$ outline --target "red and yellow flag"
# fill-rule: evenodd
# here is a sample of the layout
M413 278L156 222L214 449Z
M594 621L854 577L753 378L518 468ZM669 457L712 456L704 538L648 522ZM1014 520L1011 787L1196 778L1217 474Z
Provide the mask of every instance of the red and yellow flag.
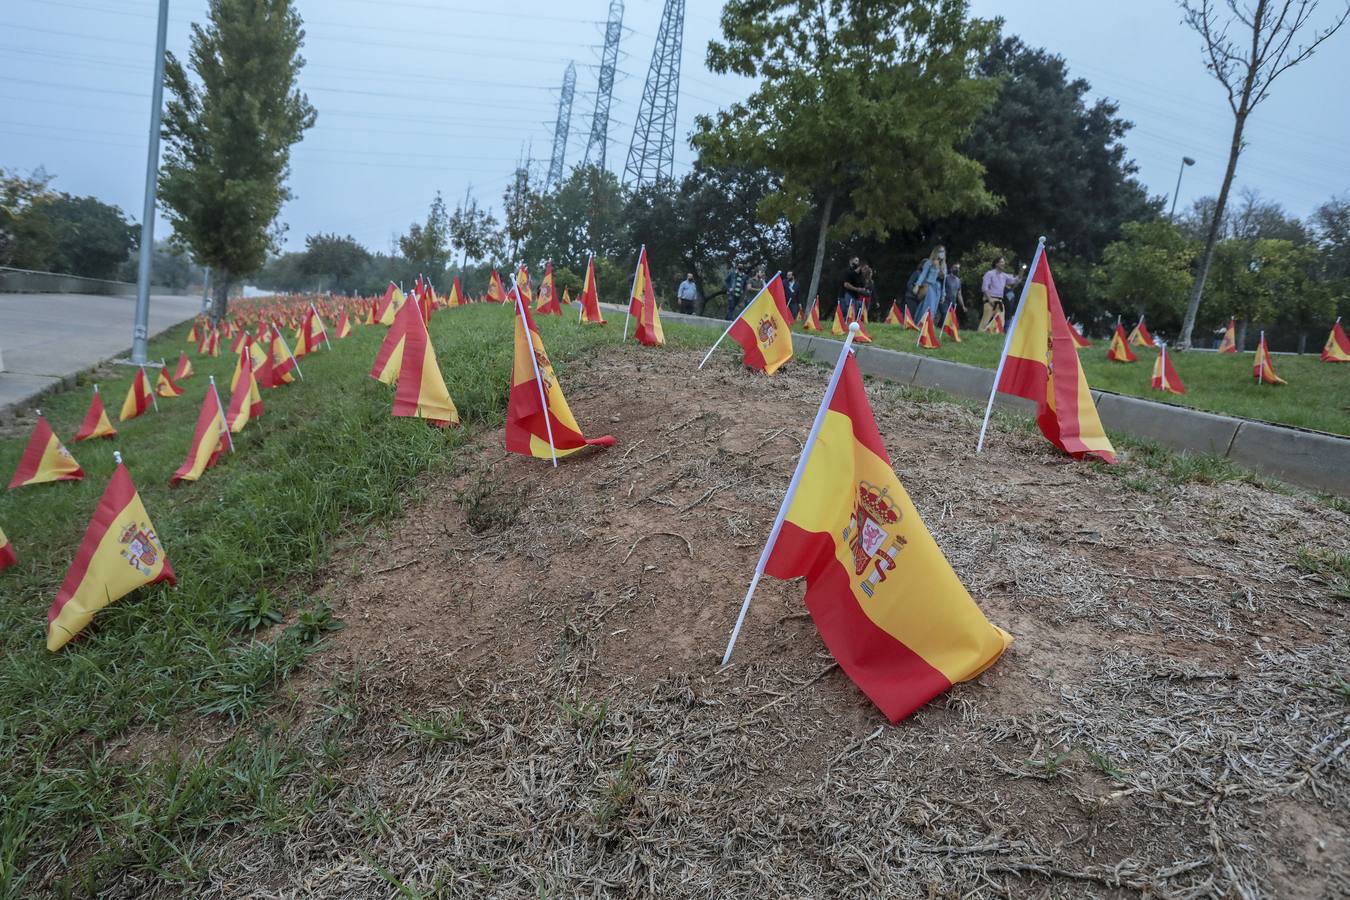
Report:
M238 355L235 372L231 382L232 390L231 399L225 415L226 424L232 433L238 433L253 419L262 415L264 408L254 370L253 350L254 346L250 340Z
M402 364L406 336L413 324L413 312L403 309L395 318L381 345L369 374L373 378L385 384L393 384L397 381Z
M213 327L209 332L204 332L201 343L198 348L199 353L213 357L219 357L219 347L220 333L218 329Z
M448 391L418 305L412 302L405 317L406 327L404 332L397 386L392 410L393 416L425 418L438 427L445 428L460 421L457 411Z
M344 309L341 313L336 329L336 338L342 339L350 335L352 331L352 325L347 311Z
M1131 349L1125 332L1122 325L1118 323L1112 337L1107 356L1109 360L1125 363L1131 363L1137 361L1137 357Z
M836 304L836 313L833 318L830 332L831 336L840 337L846 335L848 331L845 325L843 310L845 305L841 302Z
M167 368L163 366L159 369L156 383L155 392L159 397L170 398L180 396L185 390L178 386L169 376Z
M1086 455L1095 456L1108 463L1115 463L1114 450L1101 425L1051 273L1045 252L1041 247L1038 251L1031 280L1026 288L1013 333L1009 335L997 390L1035 401L1038 405L1037 423L1047 440L1076 458Z
M300 372L297 360L286 343L280 328L273 325L270 351L271 359L271 386L276 387L293 382Z
M1137 324L1128 335L1128 342L1135 346L1148 347L1156 349L1158 346L1155 340L1146 328L1144 316L1141 315Z
M775 275L741 312L729 328L728 335L744 349L744 364L748 367L771 375L793 356L791 329L792 318L779 275Z
M805 603L825 643L842 668L892 723L901 720L957 682L971 680L995 662L1013 639L985 618L936 544L893 469L869 405L859 371L851 353L845 355L835 389L823 399L825 410L816 439L799 467L798 487L788 501L783 522L768 554L765 572L775 578L806 578Z
M295 342L294 355L298 358L318 350L326 338L326 327L314 308L312 303L305 312L295 334Z
M98 386L94 385L93 395L90 406L82 423L74 438L75 442L97 438L110 438L116 436L117 432L108 419Z
M645 245L641 249L630 296L629 314L637 320L635 336L639 342L647 346L660 346L665 344L663 329L651 279Z
M584 324L606 324L598 300L598 294L593 257L589 257L582 292L579 297L580 305L580 321Z
M903 312L897 300L893 300L892 305L885 318L882 324L893 325L903 325Z
M1168 354L1165 346L1161 346L1152 374L1151 385L1153 389L1165 392L1179 394L1185 394L1186 390Z
M401 290L391 281L387 287L375 317L379 324L389 325L393 323L395 315L407 299Z
M148 378L142 366L137 371L130 386L119 415L119 420L124 422L139 416L148 410L154 402L150 387Z
M820 332L822 328L819 315L819 298L818 294L808 310L804 311L802 326L803 330L809 332Z
M534 298L527 266L522 262L518 267L514 279L515 288L520 291L523 299L527 306L533 306Z
M506 303L506 293L501 279L498 273L494 268L491 273L488 289L483 299L485 302L500 303Z
M2 529L0 529L0 572L16 564L17 558L13 547L5 535Z
M903 324L906 329L918 331L920 330L919 324L913 319L911 310L907 305L903 309Z
M180 381L189 377L194 373L194 369L190 361L184 352L180 351L180 356L173 377L175 382Z
M535 311L540 314L562 315L562 310L556 295L552 262L546 265L545 272L541 281Z
M856 322L860 328L854 337L855 343L869 344L873 341L866 329L868 306L868 302L863 300L859 311L851 315L848 320L849 324Z
M1321 354L1321 360L1325 362L1350 362L1350 341L1342 327L1339 318L1334 323Z
M572 301L570 297L569 289L565 287L561 299L562 306L566 307L570 305Z
M515 296L516 315L511 389L509 394L505 438L506 451L543 459L554 459L568 455L586 446L612 446L616 441L610 435L589 439L582 434L561 389L529 309L518 292Z
M918 347L926 349L936 349L941 347L941 343L937 335L932 319L931 311L926 310L919 322L919 334L917 342Z
M96 612L139 587L164 582L173 585L176 580L159 538L127 471L119 456L116 469L92 517L85 535L48 614L47 649L55 652L88 625Z
M1222 353L1228 353L1237 354L1235 319L1231 317L1217 352Z
M1081 349L1092 346L1092 342L1084 336L1080 329L1074 324L1070 322L1070 328L1076 347Z
M466 305L467 301L461 287L459 277L455 276L452 281L451 290L445 305L450 308Z
M955 312L956 306L953 304L948 304L941 331L955 342L961 342L959 323Z
M237 354L242 346L244 339L247 335L246 330L242 328L239 328L236 333L234 341L231 347L231 352Z
M1258 346L1255 352L1255 361L1253 365L1253 375L1257 382L1272 385L1284 385L1288 383L1276 374L1263 331L1262 330Z
M199 341L198 324L195 320L186 337L186 342L193 345Z
M11 490L18 487L48 482L83 479L84 473L79 465L57 437L39 410L36 424L20 459L18 467L8 486Z
M228 441L228 428L220 399L212 381L206 393L199 415L190 447L184 462L171 478L170 485L176 485L183 481L196 481L208 469L216 464Z
M366 316L363 322L364 325L369 326L376 324L376 307L378 306L379 300L370 302L372 303L367 307Z
M984 326L979 329L984 333L1001 334L1005 333L1005 323L1003 311L997 311Z

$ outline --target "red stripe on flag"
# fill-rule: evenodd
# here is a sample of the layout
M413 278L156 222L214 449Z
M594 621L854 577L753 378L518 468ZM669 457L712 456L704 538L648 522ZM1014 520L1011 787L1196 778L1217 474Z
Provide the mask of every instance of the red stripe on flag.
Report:
M830 409L850 418L855 439L890 466L891 461L876 426L875 420L864 392L857 397L852 386L856 384L860 390L863 382L854 357L851 352L844 364L846 369L839 381L839 387L831 401Z

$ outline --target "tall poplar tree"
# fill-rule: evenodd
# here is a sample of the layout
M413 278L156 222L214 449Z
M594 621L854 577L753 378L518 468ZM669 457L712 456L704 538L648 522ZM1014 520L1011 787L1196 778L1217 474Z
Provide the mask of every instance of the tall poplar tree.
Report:
M314 123L317 113L295 83L305 60L299 54L304 38L301 19L290 0L210 0L206 25L193 24L189 60L194 79L172 53L166 60L165 83L171 96L164 113L165 161L161 171L159 195L175 230L202 263L211 267L214 281L210 315L216 322L226 314L229 292L239 281L260 269L276 243L275 220L283 203L293 196L284 183L289 173L290 149Z

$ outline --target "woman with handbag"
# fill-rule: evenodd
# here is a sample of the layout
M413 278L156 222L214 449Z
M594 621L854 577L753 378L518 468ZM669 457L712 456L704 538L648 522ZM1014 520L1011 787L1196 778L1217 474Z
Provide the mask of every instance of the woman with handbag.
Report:
M938 307L944 296L947 271L946 253L944 245L937 245L920 270L915 290L918 301L918 309L915 315L916 322L920 322L925 312L931 316L935 328L939 326L937 317Z

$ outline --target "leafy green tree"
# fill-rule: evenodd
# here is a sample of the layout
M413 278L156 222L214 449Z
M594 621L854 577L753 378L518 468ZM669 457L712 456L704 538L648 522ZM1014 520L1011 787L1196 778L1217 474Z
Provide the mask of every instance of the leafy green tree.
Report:
M728 0L721 15L722 39L709 44L709 68L760 79L751 97L718 113L715 118L699 117L694 143L710 163L747 165L774 171L782 180L757 206L761 221L801 222L813 208L818 208L818 232L808 295L817 292L828 237L858 233L883 239L893 231L913 230L930 221L992 207L994 200L984 186L982 166L956 149L999 90L995 80L974 76L974 67L997 37L995 22L967 18L967 0Z
M49 187L53 177L40 168L25 176L17 172L6 172L0 168L0 264L40 271L47 269L56 244L56 238L49 219L41 213L41 207L55 196Z
M996 209L945 219L940 228L951 249L970 246L979 241L990 241L1031 254L1041 234L1057 252L1096 261L1108 243L1119 238L1122 223L1148 218L1161 212L1161 198L1151 199L1136 177L1137 167L1127 156L1123 140L1132 124L1118 117L1118 105L1106 99L1090 100L1091 85L1083 78L1071 78L1064 58L1028 46L1016 37L1005 37L980 61L978 71L982 76L999 80L998 100L976 120L970 135L959 145L960 152L984 165L986 187L1000 199Z
M48 264L49 271L74 274L101 279L115 278L121 265L138 246L139 229L131 224L119 208L90 197L76 197L62 192L33 207L32 213L44 216L50 224L54 242Z
M1153 327L1174 333L1181 321L1197 248L1172 224L1161 218L1143 222L1128 223L1122 227L1122 237L1105 248L1100 275L1102 298L1116 314L1129 318L1145 314Z
M503 194L504 225L502 235L509 261L513 263L518 259L521 246L530 233L539 212L540 196L532 185L528 168L520 166L515 171Z
M165 83L171 95L162 120L166 149L160 180L160 197L177 232L201 262L212 267L214 285L211 317L217 321L226 314L229 292L239 280L259 270L276 243L275 219L283 203L293 196L285 184L289 171L290 149L314 123L317 114L295 82L304 63L300 53L304 37L301 19L290 0L210 0L207 25L192 26L190 62L197 81L192 81L182 63L170 53L166 61Z
M153 284L176 293L183 292L193 285L200 289L204 283L205 271L193 261L185 248L171 238L156 241L152 257ZM119 280L135 283L138 273L138 256L130 253L121 263L116 276Z
M417 267L420 272L435 280L441 280L449 261L451 232L449 217L441 193L437 192L429 209L425 224L412 223L407 233L399 238L400 251L406 259Z
M477 261L487 258L500 243L500 233L496 219L488 211L478 209L476 201L470 205L458 207L451 215L448 222L449 241L450 249L462 252L461 269L465 269L470 259Z
M370 260L370 254L354 237L320 233L306 237L306 249L301 259L300 268L306 275L323 277L331 290L346 293L356 289L358 282Z
M575 167L566 179L538 198L533 219L523 245L524 258L531 263L548 258L584 274L588 255L610 258L626 257L636 252L635 240L627 226L627 196L617 176L610 171L591 165Z

